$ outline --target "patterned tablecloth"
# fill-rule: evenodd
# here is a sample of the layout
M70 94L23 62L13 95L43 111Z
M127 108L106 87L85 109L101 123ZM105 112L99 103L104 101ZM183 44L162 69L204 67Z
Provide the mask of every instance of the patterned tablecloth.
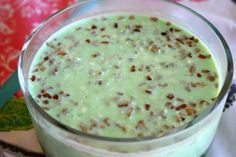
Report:
M5 82L16 69L18 57L23 44L30 32L45 18L56 11L68 5L76 2L76 0L34 0L36 1L28 0L0 0L0 90ZM36 138L32 124L20 90L13 97L0 111L0 157L31 157L44 156ZM235 62L236 60L236 4L232 1L236 0L174 0L185 5L197 11L211 21L221 32L230 46ZM236 105L234 105L236 96L236 84L234 84L231 89L230 93L230 97L227 102L227 106L232 106L224 112L216 138L207 155L209 157L236 157L236 123L232 123L232 119L234 119L236 114Z

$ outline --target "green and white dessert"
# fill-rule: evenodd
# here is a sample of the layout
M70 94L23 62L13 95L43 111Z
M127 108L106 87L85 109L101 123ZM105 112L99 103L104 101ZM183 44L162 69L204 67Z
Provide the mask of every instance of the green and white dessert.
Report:
M168 133L186 124L206 110L212 107L213 103L219 92L219 78L214 58L209 51L205 44L193 34L183 28L172 23L158 18L139 14L118 13L90 17L75 22L63 28L50 37L42 46L37 53L31 65L29 77L29 89L31 94L38 104L51 116L61 122L77 130L90 134L108 137L123 138L154 136L158 137Z

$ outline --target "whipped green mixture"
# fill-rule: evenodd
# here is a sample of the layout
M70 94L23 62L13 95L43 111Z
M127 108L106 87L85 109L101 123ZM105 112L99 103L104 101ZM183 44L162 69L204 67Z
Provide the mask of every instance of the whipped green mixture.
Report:
M121 13L112 14L89 17L75 22L63 28L50 37L42 46L37 53L30 68L29 81L29 86L30 92L38 104L50 115L59 121L71 127L86 133L109 137L129 137L160 136L167 133L176 128L184 125L205 110L210 108L218 94L219 90L219 81L218 74L214 59L205 45L195 35L180 27L172 23L147 15Z

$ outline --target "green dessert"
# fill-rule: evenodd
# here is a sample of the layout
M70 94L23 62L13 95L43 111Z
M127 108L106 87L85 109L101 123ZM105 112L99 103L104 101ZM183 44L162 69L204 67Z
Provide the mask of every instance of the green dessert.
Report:
M29 86L30 92L37 103L50 115L59 121L73 128L86 133L102 136L122 138L152 136L161 136L172 131L174 129L182 126L189 122L206 110L212 107L213 103L219 92L219 79L215 61L208 49L196 36L179 26L156 17L146 15L125 13L119 14L114 13L101 16L94 16L79 20L63 28L50 37L42 46L37 53L31 65L29 77Z

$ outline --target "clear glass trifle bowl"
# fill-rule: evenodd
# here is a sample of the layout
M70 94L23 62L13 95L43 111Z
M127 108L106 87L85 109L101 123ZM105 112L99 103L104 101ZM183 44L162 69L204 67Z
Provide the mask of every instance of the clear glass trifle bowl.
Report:
M25 43L19 60L18 71L19 79L26 103L33 121L38 139L47 157L129 157L200 157L206 152L213 140L219 123L233 75L233 63L231 53L224 39L215 27L207 20L199 14L188 8L179 4L168 1L164 1L148 0L144 1L140 0L89 0L80 2L64 9L56 13L39 25ZM201 39L208 47L215 59L219 70L220 84L220 93L216 99L214 107L210 111L206 112L187 124L182 128L176 130L166 135L159 137L127 138L112 138L99 136L85 133L74 129L54 119L43 110L32 97L28 87L29 73L30 67L35 55L44 42L53 34L62 28L78 20L95 15L101 15L115 12L120 12L141 13L162 18L175 23L187 29Z

